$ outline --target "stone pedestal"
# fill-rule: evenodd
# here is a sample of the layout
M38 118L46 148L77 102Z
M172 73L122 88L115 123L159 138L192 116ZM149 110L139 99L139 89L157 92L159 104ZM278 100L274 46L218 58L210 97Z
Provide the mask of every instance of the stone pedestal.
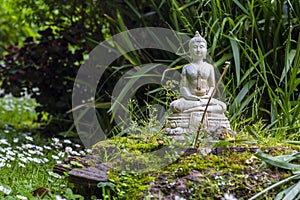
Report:
M196 133L200 125L202 119L203 113L204 112L198 111L196 112L171 114L167 119L167 124L166 133L167 135L172 137L177 140L183 140L185 136L189 137L192 133ZM230 124L228 119L224 114L206 113L206 116L204 117L203 124L203 129L208 131L209 132L213 132L219 129L230 129Z

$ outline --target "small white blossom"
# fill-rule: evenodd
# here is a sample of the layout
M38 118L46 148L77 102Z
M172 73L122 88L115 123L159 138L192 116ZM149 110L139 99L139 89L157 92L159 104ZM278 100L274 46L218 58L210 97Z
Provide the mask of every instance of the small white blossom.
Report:
M25 139L31 141L33 141L33 138L30 136L25 136Z
M11 160L9 161L14 161L15 159L15 158L9 155L5 156L7 157L7 159Z
M0 162L0 168L5 166L5 162Z
M60 157L64 157L65 156L65 152L59 152L58 155Z
M232 194L225 193L224 196L225 200L237 200L237 198Z
M32 150L29 149L28 152L29 153L33 155L36 154L36 151Z
M48 150L51 150L51 147L49 146L44 145L44 148Z
M66 147L65 150L66 153L68 153L72 151L72 148L70 147Z
M11 189L7 188L4 187L0 185L0 192L1 190L4 194L8 195L13 191Z
M34 147L32 144L26 144L21 146L25 149L30 149Z
M51 171L48 171L48 173L49 175L59 179L62 178L60 175Z
M80 154L76 151L71 151L70 153L71 155L80 156Z
M14 143L18 143L19 142L19 138L14 138L13 141Z
M43 147L37 146L36 145L36 150L41 152L42 150L43 152Z
M7 141L7 139L0 139L0 144L10 145Z
M33 160L32 161L39 164L43 162L41 159L37 158L33 158Z
M71 144L73 142L69 141L71 140L65 139L63 142L67 144Z
M87 154L88 153L92 153L92 149L86 149Z
M16 195L17 198L21 200L27 200L27 197L20 195Z
M6 129L5 131L4 129L4 133L9 133L10 131Z
M22 163L20 162L17 164L21 167L26 168L26 166Z
M54 144L58 144L59 143L59 139L57 138L52 138L52 142L53 140Z
M11 156L15 156L17 154L13 151L10 151L10 150L6 152L6 154Z
M25 157L20 157L19 160L25 163L29 162L27 161L29 160Z
M60 195L56 195L55 200L68 200L64 198L63 199Z
M56 160L60 159L59 158L58 156L54 155L51 156L51 157Z

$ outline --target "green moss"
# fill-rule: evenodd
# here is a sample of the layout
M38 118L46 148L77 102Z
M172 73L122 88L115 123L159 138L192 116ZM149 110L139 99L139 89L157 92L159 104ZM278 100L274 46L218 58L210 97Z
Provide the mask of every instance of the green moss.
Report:
M121 161L124 168L111 170L109 174L109 180L115 184L114 194L117 199L138 199L147 196L149 188L159 185L159 191L161 196L167 196L173 194L184 197L187 199L221 199L225 193L230 193L240 199L247 199L274 183L291 175L288 171L280 170L273 168L260 168L262 161L255 157L255 150L260 149L272 155L277 155L284 154L300 147L293 145L277 144L271 147L267 147L262 144L249 145L234 143L230 146L222 147L223 151L218 156L211 153L206 156L197 153L186 157L182 157L175 162L165 167L161 168L155 165L162 159L166 159L158 156L150 158L144 155L149 152L152 152L168 144L167 142L160 139L158 135L150 135L143 137L140 135L125 137L115 137L109 140L96 144L92 150L100 155L103 155L107 149L115 153L116 161L116 167ZM147 173L129 172L124 171L132 168L136 168L138 165L140 168L147 167L151 169ZM281 186L283 187L272 190L263 197L265 199L273 199L276 193L286 186ZM174 185L183 180L184 180L186 191L180 194ZM191 175L193 170L203 175L192 181L185 178ZM162 176L166 177L163 179L159 178ZM167 179L168 184L164 183ZM153 166L152 170L149 166Z

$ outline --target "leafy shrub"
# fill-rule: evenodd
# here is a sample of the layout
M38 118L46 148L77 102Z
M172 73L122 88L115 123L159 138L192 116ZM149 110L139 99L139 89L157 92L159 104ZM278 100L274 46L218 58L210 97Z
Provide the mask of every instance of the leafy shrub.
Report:
M36 101L35 99L31 98L31 96L26 93L22 97L18 98L15 97L10 94L4 96L4 97L0 98L0 116L1 114L0 123L0 128L9 125L15 126L13 127L18 128L30 128L32 127L42 125L36 121L40 118L40 122L46 122L50 119L48 113L44 112L39 113L34 109L39 105Z

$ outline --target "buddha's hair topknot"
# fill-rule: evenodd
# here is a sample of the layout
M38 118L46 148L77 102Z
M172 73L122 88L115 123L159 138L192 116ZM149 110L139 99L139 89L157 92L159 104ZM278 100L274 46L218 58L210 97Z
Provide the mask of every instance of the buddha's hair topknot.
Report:
M191 39L189 43L189 47L192 47L190 46L196 42L204 42L207 46L207 43L205 39L200 35L198 31L196 31L195 36Z

